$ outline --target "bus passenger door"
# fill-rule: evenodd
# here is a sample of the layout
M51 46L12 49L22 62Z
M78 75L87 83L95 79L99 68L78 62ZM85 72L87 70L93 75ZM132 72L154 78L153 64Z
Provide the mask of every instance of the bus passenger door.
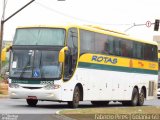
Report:
M73 75L76 69L77 62L78 56L78 32L76 28L72 28L68 30L68 38L67 42L68 50L66 53L65 61L64 70L64 76L65 80L69 80Z

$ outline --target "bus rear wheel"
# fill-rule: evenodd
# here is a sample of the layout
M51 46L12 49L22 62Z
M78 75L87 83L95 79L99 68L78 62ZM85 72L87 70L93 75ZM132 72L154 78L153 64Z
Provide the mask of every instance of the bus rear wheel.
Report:
M143 89L142 89L139 95L138 104L138 106L142 106L144 104L145 94Z
M139 97L139 93L137 89L138 88L134 88L132 94L132 98L130 102L129 100L129 105L132 106L137 106L138 105Z
M91 101L92 104L96 106L105 106L109 104L109 101Z
M79 106L80 96L80 90L78 86L76 86L74 90L73 97L72 101L68 101L68 103L69 107L73 108L77 108Z
M39 100L30 99L26 99L28 106L35 107L37 105L38 101Z

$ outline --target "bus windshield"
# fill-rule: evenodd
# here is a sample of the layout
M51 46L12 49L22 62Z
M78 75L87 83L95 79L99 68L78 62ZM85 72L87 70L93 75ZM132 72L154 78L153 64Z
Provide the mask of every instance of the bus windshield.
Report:
M18 28L16 31L15 36L13 42L13 48L11 54L10 74L10 78L21 79L54 79L59 79L61 76L61 67L59 62L58 61L58 56L60 49L64 46L65 36L65 29L59 28L42 28L44 27L37 28L33 27L35 28Z
M14 38L13 45L47 45L62 46L64 45L65 35L65 31L64 29L54 28L20 28L16 30L16 33Z
M52 78L50 79L56 78L60 78L61 72L61 67L59 63L58 62L58 55L59 51L39 50L14 50L13 48L12 52L12 56L13 55L11 64L10 68L11 72L10 73L10 77L15 78L20 78L18 79L27 78L31 78L47 79Z

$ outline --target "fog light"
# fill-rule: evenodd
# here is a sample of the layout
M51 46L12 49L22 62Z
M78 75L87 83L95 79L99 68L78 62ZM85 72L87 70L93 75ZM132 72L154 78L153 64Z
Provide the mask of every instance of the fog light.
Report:
M16 94L17 93L13 93L12 91L11 95L15 96Z
M50 93L48 97L53 97L54 95L52 92L51 95Z

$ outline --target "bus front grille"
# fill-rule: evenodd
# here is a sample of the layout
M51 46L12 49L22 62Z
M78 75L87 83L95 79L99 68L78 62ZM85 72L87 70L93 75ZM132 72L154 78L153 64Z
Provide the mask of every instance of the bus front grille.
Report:
M31 89L41 89L43 87L24 87L22 88Z

